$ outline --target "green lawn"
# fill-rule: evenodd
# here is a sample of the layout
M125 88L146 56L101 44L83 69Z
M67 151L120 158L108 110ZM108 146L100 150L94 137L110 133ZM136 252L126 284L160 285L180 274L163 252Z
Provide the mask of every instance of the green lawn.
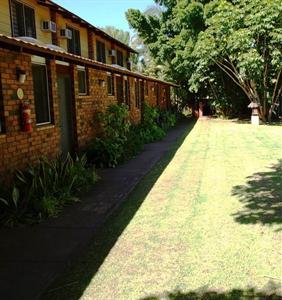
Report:
M120 210L105 224L100 233L93 241L85 255L60 278L45 295L45 299L91 299L96 300L179 299L267 299L267 295L273 293L281 294L282 252L282 243L281 239L282 219L281 203L282 195L282 159L282 126L255 126L227 121L209 120L198 121L184 139L180 139L172 150L140 183ZM269 299L282 299L278 296Z

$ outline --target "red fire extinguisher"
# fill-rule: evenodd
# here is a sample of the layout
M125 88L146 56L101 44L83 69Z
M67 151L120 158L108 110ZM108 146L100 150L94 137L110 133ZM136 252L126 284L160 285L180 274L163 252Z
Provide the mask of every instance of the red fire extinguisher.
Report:
M21 111L22 127L22 131L27 132L31 132L32 130L31 109L31 107L29 102L28 101L24 101L21 106Z

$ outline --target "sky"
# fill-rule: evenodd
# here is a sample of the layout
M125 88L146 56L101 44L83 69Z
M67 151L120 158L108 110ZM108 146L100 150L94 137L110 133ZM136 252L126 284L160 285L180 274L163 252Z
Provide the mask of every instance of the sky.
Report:
M154 4L154 0L53 0L53 1L74 13L87 21L97 27L103 27L108 25L113 26L122 30L131 31L128 24L125 16L125 12L130 8L138 9L143 11L150 5Z

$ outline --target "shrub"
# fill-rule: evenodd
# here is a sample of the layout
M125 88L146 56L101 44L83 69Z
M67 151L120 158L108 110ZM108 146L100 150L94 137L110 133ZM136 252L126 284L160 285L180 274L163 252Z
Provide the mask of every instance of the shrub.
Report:
M112 105L108 107L106 112L98 114L98 119L102 124L103 131L101 136L96 138L94 142L87 151L87 156L89 160L97 166L102 167L115 167L122 159L124 155L124 149L127 142L130 129L130 125L128 109L127 105L121 104L123 105Z
M161 128L160 123L160 113L157 108L153 108L145 104L144 106L144 110L143 121L141 125L140 135L144 143L148 143L156 141L162 139L165 135L165 131Z
M15 177L15 182L12 190L5 193L3 198L0 198L0 223L5 225L12 226L20 222L35 222L50 216L56 216L66 204L79 200L75 197L81 190L86 188L97 180L95 169L87 167L87 163L86 156L78 157L74 159L68 154L67 157L59 156L54 160L50 161L45 158L41 158L35 166L29 166L26 172L17 171Z
M171 111L165 110L161 110L163 111L160 111L159 123L162 129L166 131L167 131L171 128L175 126L177 121L177 117L176 113L175 113Z
M123 155L123 160L125 160L136 155L143 150L144 146L144 141L142 137L141 136L141 127L139 126L132 125L130 128L130 129L127 136L127 140L125 144Z
M136 126L130 124L128 108L126 105L111 105L104 114L99 114L98 119L102 124L102 135L96 138L92 145L87 150L87 158L98 167L114 167L123 161L135 155L143 149L144 144L156 141L162 139L169 128L175 125L176 121L176 116L174 113L167 111L160 111L156 108L152 108L145 103L143 117L141 125Z

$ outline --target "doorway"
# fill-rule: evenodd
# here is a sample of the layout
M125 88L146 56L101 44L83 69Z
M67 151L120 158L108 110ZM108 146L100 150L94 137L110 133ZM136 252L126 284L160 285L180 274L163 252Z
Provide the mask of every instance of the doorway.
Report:
M63 155L67 155L67 153L72 153L73 151L74 140L73 127L73 113L72 96L71 75L63 73L58 73L57 76L58 90L59 106L60 118L61 144L61 150Z

